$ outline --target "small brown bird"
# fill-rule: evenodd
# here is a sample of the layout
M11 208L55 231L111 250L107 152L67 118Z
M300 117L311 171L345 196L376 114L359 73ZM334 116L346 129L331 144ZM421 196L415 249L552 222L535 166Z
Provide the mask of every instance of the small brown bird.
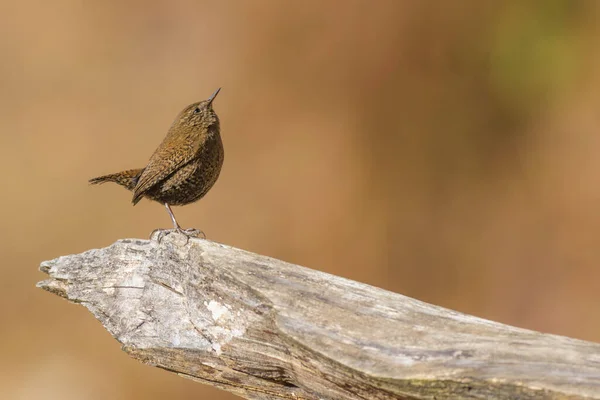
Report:
M213 101L219 92L220 87L206 100L189 105L176 117L163 141L154 152L145 168L124 171L91 179L89 183L96 184L114 182L133 192L132 204L136 204L144 197L164 204L172 220L174 230L191 236L202 232L195 229L182 230L171 209L170 205L186 205L201 199L211 188L219 176L224 159L224 151L220 133L219 119L212 106Z

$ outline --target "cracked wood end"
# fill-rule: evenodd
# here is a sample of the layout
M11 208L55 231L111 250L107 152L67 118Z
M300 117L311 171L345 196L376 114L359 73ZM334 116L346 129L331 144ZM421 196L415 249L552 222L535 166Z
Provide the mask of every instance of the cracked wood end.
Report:
M120 240L108 247L43 262L39 268L51 277L37 285L43 289L85 306L122 345L126 352L140 361L231 392L248 399L549 399L600 399L600 345L583 341L516 328L459 313L363 284L212 242L171 234L158 243L154 240Z

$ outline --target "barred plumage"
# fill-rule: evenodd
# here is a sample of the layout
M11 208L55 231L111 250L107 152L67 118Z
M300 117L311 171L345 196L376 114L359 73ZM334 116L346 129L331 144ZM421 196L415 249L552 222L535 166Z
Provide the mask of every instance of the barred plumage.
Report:
M114 182L133 192L132 204L137 204L143 197L165 204L176 230L182 231L171 210L169 205L186 205L201 199L212 187L219 176L224 159L224 151L220 133L220 125L218 117L212 107L212 102L221 89L218 89L209 99L190 105L180 112L171 126L165 138L153 154L145 168L124 171L91 179L89 183L96 184Z

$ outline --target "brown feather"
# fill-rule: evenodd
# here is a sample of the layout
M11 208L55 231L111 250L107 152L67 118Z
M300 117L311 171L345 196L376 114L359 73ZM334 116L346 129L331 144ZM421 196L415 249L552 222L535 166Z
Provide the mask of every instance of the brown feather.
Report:
M212 107L212 102L221 89L218 89L209 99L189 105L175 119L162 142L150 158L147 166L143 169L125 171L92 179L91 183L115 182L125 187L133 192L132 203L136 204L144 197L166 205L174 224L174 229L180 229L168 205L185 205L197 201L209 191L216 181L220 173L224 158L223 144L221 140L219 119Z
M129 190L133 191L138 181L144 170L145 169L141 168L137 169L128 170L113 174L97 177L89 180L89 183L94 184L102 184L108 182L113 182L124 187Z

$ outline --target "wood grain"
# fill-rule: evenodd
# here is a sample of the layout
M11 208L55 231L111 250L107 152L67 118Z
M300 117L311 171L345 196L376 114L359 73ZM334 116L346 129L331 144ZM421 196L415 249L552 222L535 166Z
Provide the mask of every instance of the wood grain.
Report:
M37 286L88 308L131 356L143 362L228 391L249 399L600 399L600 345L583 341L521 329L459 313L374 287L209 241L172 234L160 241L129 239L119 241L108 247L43 262L40 269L51 277Z

